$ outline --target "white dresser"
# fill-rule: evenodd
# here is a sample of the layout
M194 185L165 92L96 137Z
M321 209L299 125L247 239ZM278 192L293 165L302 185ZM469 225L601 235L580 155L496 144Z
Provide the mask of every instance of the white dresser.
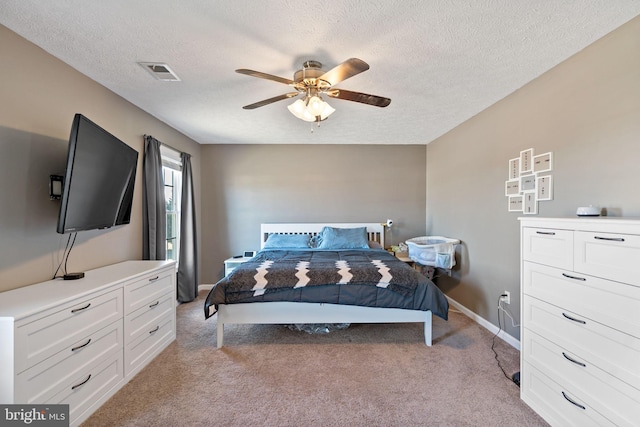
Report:
M144 366L176 338L175 314L176 286L175 262L171 261L129 261L85 272L85 278L69 281L53 280L0 293L0 403L36 404L59 403L70 404L70 425L78 425L127 382Z
M521 287L522 291L521 386L521 398L553 426L640 426L640 220L632 219L599 217L595 218L521 218Z

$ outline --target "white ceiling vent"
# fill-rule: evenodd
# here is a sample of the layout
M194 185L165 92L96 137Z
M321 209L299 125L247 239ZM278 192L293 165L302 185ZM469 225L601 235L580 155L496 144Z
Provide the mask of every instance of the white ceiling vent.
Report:
M167 64L163 63L157 63L139 62L140 65L146 69L157 79L163 81L182 81L170 68Z

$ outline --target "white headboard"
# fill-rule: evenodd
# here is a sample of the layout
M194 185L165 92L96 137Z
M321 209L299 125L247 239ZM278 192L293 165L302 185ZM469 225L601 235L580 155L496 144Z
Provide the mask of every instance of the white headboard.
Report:
M384 248L384 231L385 225L381 223L284 223L280 224L270 223L261 224L261 249L263 248L269 234L308 234L315 235L319 233L324 226L328 226L338 228L345 228L366 227L368 236L368 240L378 242Z

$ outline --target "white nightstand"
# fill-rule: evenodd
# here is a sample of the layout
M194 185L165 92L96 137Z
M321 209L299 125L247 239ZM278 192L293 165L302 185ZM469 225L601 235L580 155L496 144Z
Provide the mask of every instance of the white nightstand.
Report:
M240 257L236 258L232 257L224 261L225 271L225 276L229 274L231 272L238 266L243 263L251 259L250 257Z

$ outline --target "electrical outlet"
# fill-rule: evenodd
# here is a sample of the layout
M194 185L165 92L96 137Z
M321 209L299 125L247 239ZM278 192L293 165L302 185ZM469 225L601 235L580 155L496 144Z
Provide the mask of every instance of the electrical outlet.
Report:
M506 304L510 304L510 292L505 290L503 293L503 296L501 296L500 300L506 303Z

